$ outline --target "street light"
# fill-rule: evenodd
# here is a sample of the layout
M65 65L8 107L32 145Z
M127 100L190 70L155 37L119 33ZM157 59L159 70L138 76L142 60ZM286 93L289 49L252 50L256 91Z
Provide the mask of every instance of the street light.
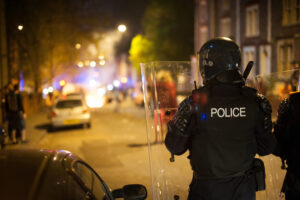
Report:
M79 43L78 42L75 46L75 47L78 51L81 47L81 44Z
M19 24L21 25L17 25L19 26L17 27L19 31L22 31L24 27L22 26L24 25Z
M118 26L118 30L121 32L125 32L127 29L127 27L123 24L122 24Z

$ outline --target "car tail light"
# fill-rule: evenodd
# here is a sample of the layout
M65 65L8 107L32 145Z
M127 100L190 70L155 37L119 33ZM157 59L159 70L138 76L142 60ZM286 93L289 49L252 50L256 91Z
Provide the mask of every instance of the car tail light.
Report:
M51 117L56 117L56 114L53 110L51 113Z
M81 112L83 113L88 113L88 110L86 109Z

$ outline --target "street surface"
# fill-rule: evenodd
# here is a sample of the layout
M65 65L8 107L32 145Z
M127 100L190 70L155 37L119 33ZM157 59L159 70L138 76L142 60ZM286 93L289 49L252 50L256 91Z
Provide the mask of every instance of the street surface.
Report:
M8 144L6 148L11 148L62 149L67 150L80 157L94 168L99 175L103 178L111 189L116 189L128 184L142 184L146 186L148 191L148 199L152 199L152 192L148 149L144 108L135 106L131 101L125 101L117 109L115 104L108 104L102 108L93 110L92 115L92 125L90 129L82 127L63 128L48 132L49 122L47 118L47 113L43 110L28 116L26 126L28 143L15 145ZM188 186L191 176L191 170L187 159L187 155L176 157L175 165L169 162L169 154L163 144L155 144L152 149L152 153L157 149L163 163L168 163L164 166L171 165L176 167L169 168L166 174L173 182L178 183L179 189L176 193L183 197L187 195ZM257 193L257 200L280 200L280 191L285 171L280 169L281 164L279 159L273 156L267 156L263 158L266 169L266 176L267 192L261 192ZM186 186L184 188L180 187L181 183ZM155 156L153 160L155 163Z

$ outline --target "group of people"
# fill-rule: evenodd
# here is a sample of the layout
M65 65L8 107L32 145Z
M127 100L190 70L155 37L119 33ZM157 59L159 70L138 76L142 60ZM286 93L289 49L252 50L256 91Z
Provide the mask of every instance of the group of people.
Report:
M9 136L10 141L11 139L12 144L18 144L18 141L25 143L27 142L25 124L26 113L25 113L23 104L22 97L19 90L19 83L16 79L12 79L4 88L3 94L1 99L2 121L3 125L6 124L6 128Z
M256 154L262 156L273 154L282 158L283 162L288 163L287 172L282 190L287 200L300 200L300 129L299 125L300 101L300 93L295 92L281 103L278 110L278 116L274 130L271 116L272 108L267 98L254 89L245 85L246 76L241 73L241 54L239 46L232 40L228 38L215 38L205 43L201 48L199 54L199 66L204 86L196 89L184 100L179 105L177 111L169 123L165 143L166 147L172 154L181 155L189 150L189 158L193 173L188 199L193 200L254 200L256 196L256 191L265 190L265 170L262 160L255 158Z

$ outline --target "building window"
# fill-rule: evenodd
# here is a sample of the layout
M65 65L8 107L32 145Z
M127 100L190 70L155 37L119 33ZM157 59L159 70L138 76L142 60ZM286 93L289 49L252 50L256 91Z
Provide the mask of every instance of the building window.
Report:
M249 37L258 36L259 34L259 14L258 5L254 5L246 8L246 36Z
M207 5L206 0L201 0L199 6L199 13L198 11L199 15L199 22L202 23L206 23L208 18L207 7Z
M223 0L222 3L222 10L225 12L230 10L230 5L228 0Z
M260 54L259 52L260 60L259 73L262 77L263 76L270 74L271 70L271 46L269 45L264 45L260 46Z
M295 0L296 2L295 3L295 7L296 19L296 23L300 23L300 0Z
M230 18L225 18L221 20L220 27L220 36L223 37L231 37L231 22Z
M290 70L291 68L290 64L293 59L293 40L291 39L289 40L282 40L278 42L278 62L277 71L281 72L284 71Z
M243 48L243 67L245 68L247 65L249 61L253 61L254 63L254 65L249 75L249 77L252 77L256 75L256 68L255 70L256 63L255 52L256 54L255 47L253 46L248 46Z
M291 25L295 24L300 23L300 0L283 0L283 17L282 21L283 25Z

